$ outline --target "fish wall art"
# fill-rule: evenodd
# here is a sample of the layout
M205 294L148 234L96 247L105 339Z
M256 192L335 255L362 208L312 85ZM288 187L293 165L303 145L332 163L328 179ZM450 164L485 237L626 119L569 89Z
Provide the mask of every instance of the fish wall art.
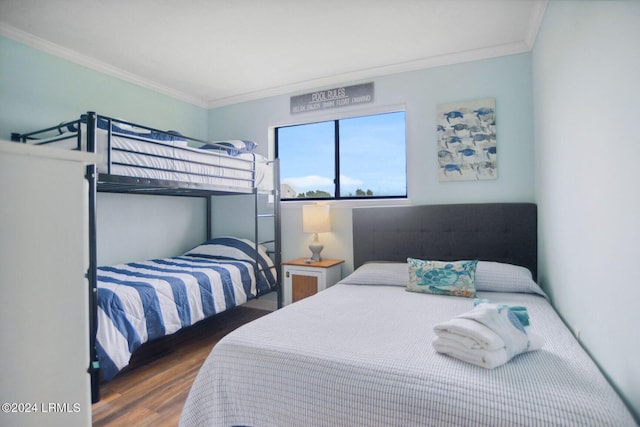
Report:
M439 105L437 109L437 147L439 167L439 181L493 180L497 178L497 150L495 98L485 98L480 100L443 104Z

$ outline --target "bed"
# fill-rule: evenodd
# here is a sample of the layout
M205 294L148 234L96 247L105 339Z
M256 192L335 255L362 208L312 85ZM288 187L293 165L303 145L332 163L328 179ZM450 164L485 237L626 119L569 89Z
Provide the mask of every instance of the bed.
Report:
M180 420L180 426L223 426L238 425L267 426L301 425L310 426L478 425L497 426L532 425L631 426L636 424L625 405L552 308L543 291L534 281L537 249L536 205L530 204L469 204L353 209L354 273L330 288L241 327L220 341L205 361L191 389ZM531 330L544 338L543 348L521 354L490 370L434 350L434 327L471 310L477 302L490 301L506 306L527 308ZM478 260L474 278L475 298L407 291L410 280L408 257L426 260Z
M99 384L101 379L109 380L128 364L132 353L144 342L175 332L196 322L271 291L276 291L281 302L281 293L276 272L280 263L280 209L278 160L270 160L255 152L257 143L245 140L207 141L189 137L172 130L161 130L89 111L73 119L31 132L11 134L14 142L97 153L101 161L87 167L89 236L89 269L90 343L92 402L99 401ZM98 192L175 196L202 197L206 202L206 230L208 241L179 257L159 260L148 260L113 266L98 267L97 250L97 220L96 209ZM240 195L253 197L255 219L244 237L250 236L250 241L234 238L211 240L213 219L212 196Z
M209 240L177 257L148 260L98 268L97 301L98 323L96 342L97 352L104 380L110 380L129 363L132 353L145 342L172 334L201 320L239 305L275 289L277 276L274 264L264 248L260 247L256 255L254 242L234 237L222 237ZM257 257L259 266L254 264Z
M90 112L75 119L33 132L12 135L13 140L31 144L52 146L66 149L97 152L101 157L101 162L97 165L98 183L102 191L121 191L134 185L138 187L136 191L147 190L165 192L171 189L250 193L256 189L262 192L272 192L274 180L272 162L254 151L257 146L256 142L244 140L205 141L185 136L178 132L170 130L164 131Z

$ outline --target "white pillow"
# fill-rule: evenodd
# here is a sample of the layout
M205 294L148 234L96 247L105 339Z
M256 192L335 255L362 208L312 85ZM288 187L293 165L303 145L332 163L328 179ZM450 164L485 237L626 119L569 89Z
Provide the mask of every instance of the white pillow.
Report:
M242 140L228 140L226 141L214 141L200 146L197 148L204 150L216 150L225 151L228 155L233 156L238 156L242 154L247 152L251 152L259 145L252 141Z
M388 262L370 262L361 266L341 281L342 284L367 285L380 285L399 286L406 287L408 283L408 267L407 263Z
M225 236L212 239L203 243L184 253L187 256L196 256L200 255L204 256L215 257L245 261L255 260L255 243L251 240L229 236ZM258 245L258 251L260 258L270 266L274 265L272 259L268 256L267 249L262 245Z
M486 261L479 261L476 268L474 285L477 291L503 292L534 293L548 298L544 291L533 281L531 272L527 268L510 264ZM344 284L367 285L407 286L409 281L408 264L396 262L370 262L361 266L340 282Z
M485 261L479 261L476 268L475 279L475 285L476 291L534 293L547 297L543 290L533 281L531 272L525 267L504 263Z

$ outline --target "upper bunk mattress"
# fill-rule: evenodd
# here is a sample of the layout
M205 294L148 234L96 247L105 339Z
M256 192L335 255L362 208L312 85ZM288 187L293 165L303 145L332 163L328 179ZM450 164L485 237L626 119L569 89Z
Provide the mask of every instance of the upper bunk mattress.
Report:
M101 157L101 161L97 166L99 173L104 174L196 184L216 187L223 191L251 192L255 188L262 192L273 191L273 176L271 164L265 156L251 152L238 152L234 150L195 148L187 145L187 141L178 137L172 140L158 140L139 135L120 134L112 131L110 142L108 132L103 129L97 129L96 144L96 151ZM50 146L67 149L78 149L77 133L72 132L67 139L51 138ZM86 151L86 142L84 136L80 143L80 150ZM86 126L82 124L81 135L86 135ZM47 143L47 140L39 140L38 144Z

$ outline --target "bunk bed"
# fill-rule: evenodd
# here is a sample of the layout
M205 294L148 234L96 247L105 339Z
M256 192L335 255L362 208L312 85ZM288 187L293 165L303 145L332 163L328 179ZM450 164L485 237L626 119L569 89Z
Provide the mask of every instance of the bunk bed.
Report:
M14 142L99 153L99 164L87 166L89 223L89 269L87 273L90 289L90 365L92 402L99 401L99 379L109 380L128 364L131 354L145 342L170 334L208 317L273 291L278 292L278 307L282 299L277 271L280 264L280 204L277 160L270 160L254 152L255 142L241 140L205 141L185 136L175 131L165 131L89 112L75 119L32 132L11 135ZM171 196L201 197L206 200L207 240L183 254L175 257L134 262L112 266L98 266L96 243L96 192L143 194ZM244 194L253 198L255 219L250 239L229 236L212 238L212 196ZM269 224L270 233L264 233L265 224ZM268 234L273 238L258 240Z

